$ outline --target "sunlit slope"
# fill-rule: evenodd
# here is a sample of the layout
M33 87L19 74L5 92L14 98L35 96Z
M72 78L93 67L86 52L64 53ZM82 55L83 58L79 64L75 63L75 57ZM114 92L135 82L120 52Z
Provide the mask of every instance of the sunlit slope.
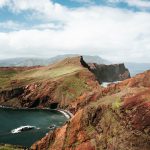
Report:
M82 70L86 70L78 63L77 64L79 58L76 58L73 60L71 62L69 58L62 61L61 62L45 67L36 67L30 68L26 67L22 68L21 67L17 68L0 68L0 89L8 88L12 87L21 86L28 84L32 82L47 80L53 80L67 76L75 73Z

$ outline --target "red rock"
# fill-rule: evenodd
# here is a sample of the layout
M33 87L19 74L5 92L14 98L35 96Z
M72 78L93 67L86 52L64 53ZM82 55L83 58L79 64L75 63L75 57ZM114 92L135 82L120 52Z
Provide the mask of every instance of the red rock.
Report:
M74 149L76 150L96 150L96 147L92 145L92 143L88 141L89 142L85 142L79 145Z

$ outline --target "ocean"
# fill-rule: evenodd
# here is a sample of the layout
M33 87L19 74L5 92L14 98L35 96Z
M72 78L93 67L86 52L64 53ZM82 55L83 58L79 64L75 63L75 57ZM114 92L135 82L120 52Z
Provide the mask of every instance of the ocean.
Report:
M52 130L56 127L59 127L63 125L67 120L67 119L64 114L55 110L49 110L29 109L18 109L4 108L0 108L0 143L10 144L17 145L21 145L26 147L30 147L34 142L40 139L46 135L46 133L47 133Z

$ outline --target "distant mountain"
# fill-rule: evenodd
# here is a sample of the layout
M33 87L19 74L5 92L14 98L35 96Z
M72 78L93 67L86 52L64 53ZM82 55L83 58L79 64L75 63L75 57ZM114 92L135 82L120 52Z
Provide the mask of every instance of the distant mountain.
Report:
M42 65L46 65L47 63L47 59L35 58L12 58L8 59L0 60L0 66L2 67L6 67L9 66L7 67L14 66L33 66Z
M79 56L78 54L68 54L66 55L59 55L54 57L48 58L12 58L8 59L0 60L0 66L2 67L19 66L35 66L39 65L43 66L55 63L64 59L68 57L72 57ZM98 56L95 56L83 55L84 60L88 63L106 64L108 64L112 63Z
M133 76L137 74L141 73L147 70L150 70L150 63L125 63L125 66L129 69L131 76Z
M67 54L65 55L58 55L54 57L48 58L12 58L8 59L0 60L0 67L4 67L17 66L39 66L37 65L43 66L47 66L47 65L55 63L64 59L68 57L70 57L81 56L78 54ZM125 63L125 65L129 70L132 77L133 76L139 73L141 73L145 71L150 69L150 63L131 63L129 62ZM106 64L111 64L113 63L109 61L102 58L98 56L83 55L84 60L88 63Z
M87 63L91 63L104 64L110 64L111 62L102 58L98 56L83 55L82 55L84 59ZM68 54L64 55L60 55L50 58L49 61L50 64L54 63L58 61L60 61L68 57L72 57L81 56L78 54Z

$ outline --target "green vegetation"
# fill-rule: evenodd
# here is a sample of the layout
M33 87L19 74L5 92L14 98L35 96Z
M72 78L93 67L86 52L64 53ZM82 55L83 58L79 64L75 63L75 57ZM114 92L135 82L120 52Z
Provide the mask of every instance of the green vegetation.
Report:
M23 72L20 77L19 75L18 77L23 78L21 77L25 78L24 77L28 78L41 79L45 78L45 79L49 78L47 79L51 78L55 78L65 75L69 74L76 71L80 70L81 68L77 66L62 66L64 67L52 68L53 69L44 68L36 70L32 70Z
M95 128L91 125L90 125L86 127L86 132L87 132L89 136L93 136L95 133Z
M21 148L20 146L15 146L7 144L3 144L5 145L0 145L0 150L23 150L25 148Z
M8 68L8 70L0 70L0 89L9 88L18 86L22 86L28 84L32 82L35 82L45 80L49 80L57 78L60 78L69 74L75 73L75 72L80 70L83 69L83 68L77 65L67 64L69 65L63 65L51 67L44 67L33 69L21 71L19 70L13 70Z
M67 78L65 78L61 85L59 85L56 91L56 94L54 94L58 96L58 99L61 98L72 100L73 100L77 97L79 96L84 92L88 90L90 90L90 89L83 78L81 79L77 77L74 76Z
M119 109L122 103L121 104L121 99L119 98L115 100L116 101L112 103L112 106L113 110Z
M7 85L10 85L12 83L10 82L13 77L20 72L22 71L14 70L0 70L0 89Z

